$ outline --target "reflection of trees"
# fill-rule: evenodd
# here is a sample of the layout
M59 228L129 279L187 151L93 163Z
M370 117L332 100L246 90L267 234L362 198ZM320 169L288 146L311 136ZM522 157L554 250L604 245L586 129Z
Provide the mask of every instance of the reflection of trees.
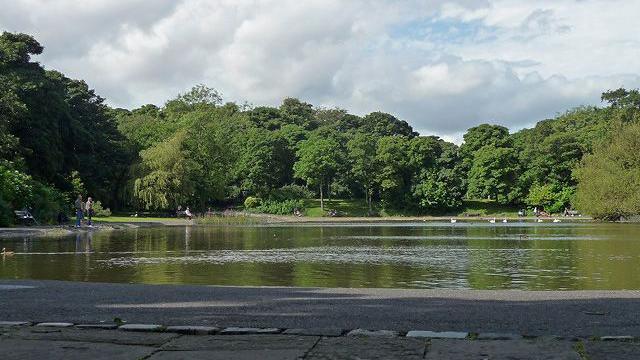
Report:
M47 255L17 256L0 264L0 276L45 279L155 283L192 283L197 284L350 287L429 287L440 286L459 287L468 286L475 289L498 288L549 289L635 289L640 288L640 279L634 274L640 263L640 225L596 224L577 226L569 224L517 225L447 226L365 226L359 227L329 226L235 226L142 228L67 237L56 240L31 242L23 247ZM387 253L407 249L409 256L425 256L421 266L410 260L403 264L402 257L380 263L342 263L330 261L280 260L273 262L230 262L222 264L190 262L188 258L149 264L134 264L115 267L95 261L119 257L179 258L204 254L214 254L221 250L244 251L272 250L276 252L304 248L311 252L327 252L329 247L338 252L368 247ZM366 253L362 253L363 259L370 259ZM529 237L520 239L519 234L525 234Z

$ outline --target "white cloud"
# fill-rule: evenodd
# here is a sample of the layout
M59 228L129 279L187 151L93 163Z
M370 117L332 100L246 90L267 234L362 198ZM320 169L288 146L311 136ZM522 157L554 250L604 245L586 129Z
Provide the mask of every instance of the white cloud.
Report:
M531 2L512 0L405 1L271 0L185 0L178 2L172 0L142 1L20 0L4 4L0 17L0 29L32 33L46 48L40 59L45 66L63 71L70 76L84 79L115 106L135 107L148 102L160 104L199 82L218 88L229 100L276 105L286 96L294 96L321 106L340 106L360 114L378 110L394 113L410 122L419 131L457 140L467 128L482 122L496 122L516 129L581 104L597 104L601 91L620 86L640 87L640 43L636 16L640 11L640 2L617 0L546 0Z

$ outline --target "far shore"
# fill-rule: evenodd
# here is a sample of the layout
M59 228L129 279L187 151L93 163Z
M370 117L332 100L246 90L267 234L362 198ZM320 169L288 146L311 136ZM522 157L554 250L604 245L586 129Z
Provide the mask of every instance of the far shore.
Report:
M0 238L47 237L64 236L89 232L106 231L145 227L168 226L216 226L261 225L273 225L336 224L389 223L442 222L448 222L452 219L456 219L458 223L481 222L487 222L492 219L496 219L496 224L502 224L505 218L508 222L535 222L541 218L545 224L557 219L563 222L593 222L592 218L583 216L579 217L546 217L542 218L530 217L502 217L484 216L462 217L440 216L400 216L378 217L307 217L283 216L264 214L242 214L242 216L256 221L252 223L237 223L233 221L234 216L229 217L226 223L223 217L219 223L207 223L205 218L197 218L193 220L182 218L111 217L107 218L96 218L92 227L84 225L79 228L69 225L53 225L21 226L0 228Z

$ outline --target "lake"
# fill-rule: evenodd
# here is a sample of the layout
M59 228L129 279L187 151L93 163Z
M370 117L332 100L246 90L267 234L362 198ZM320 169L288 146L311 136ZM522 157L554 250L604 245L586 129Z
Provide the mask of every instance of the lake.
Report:
M66 237L11 239L0 240L1 246L16 251L14 256L0 257L0 277L18 279L51 279L100 282L273 286L501 289L548 290L611 289L640 289L640 224L552 223L513 222L505 224L420 222L413 223L312 224L298 225L152 227L79 234Z

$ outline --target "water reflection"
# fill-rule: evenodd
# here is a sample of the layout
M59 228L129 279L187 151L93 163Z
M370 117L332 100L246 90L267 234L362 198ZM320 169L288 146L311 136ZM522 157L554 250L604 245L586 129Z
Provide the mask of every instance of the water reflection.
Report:
M529 223L485 224L413 223L409 224L357 224L352 226L341 224L290 226L201 227L195 226L133 229L129 230L80 234L69 237L14 240L2 240L4 246L16 250L15 256L3 260L0 266L0 277L146 283L188 283L192 284L366 287L509 289L640 289L640 278L636 275L640 260L640 224L533 224Z

